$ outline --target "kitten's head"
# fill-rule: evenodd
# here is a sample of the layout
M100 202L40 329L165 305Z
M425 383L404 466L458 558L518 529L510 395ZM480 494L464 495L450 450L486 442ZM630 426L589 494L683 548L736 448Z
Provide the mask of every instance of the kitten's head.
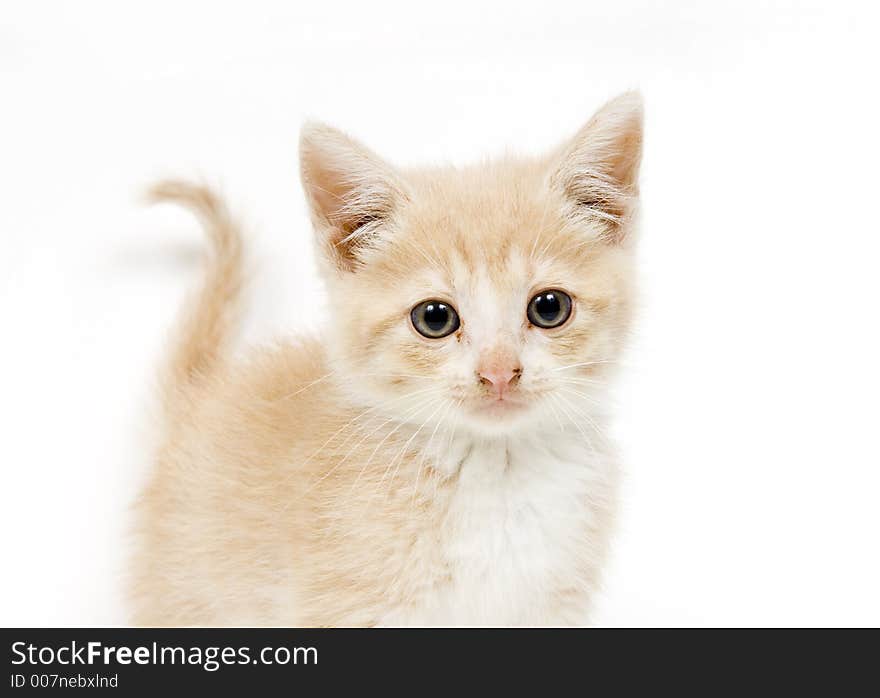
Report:
M399 170L340 132L318 124L305 127L301 143L302 178L311 210L330 299L331 359L340 383L360 403L423 426L443 422L484 433L499 433L582 421L592 410L605 373L618 355L627 330L632 302L632 247L642 135L641 101L636 94L625 94L606 105L571 140L545 158L505 159L463 169Z

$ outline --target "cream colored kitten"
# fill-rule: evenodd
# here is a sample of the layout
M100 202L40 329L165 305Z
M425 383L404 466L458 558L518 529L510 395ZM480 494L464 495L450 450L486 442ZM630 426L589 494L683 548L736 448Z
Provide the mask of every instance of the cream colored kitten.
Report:
M633 297L633 236L642 135L640 99L629 93L609 103L567 144L542 159L507 159L462 169L398 170L338 131L316 124L304 128L300 164L332 311L326 337L254 352L247 362L233 362L226 351L241 281L239 232L220 200L208 190L178 182L158 186L154 197L186 204L200 215L214 242L207 280L181 327L164 385L165 437L153 474L138 504L138 542L132 593L134 620L141 625L564 625L585 623L606 551L614 506L618 467L606 435L605 389L627 333Z

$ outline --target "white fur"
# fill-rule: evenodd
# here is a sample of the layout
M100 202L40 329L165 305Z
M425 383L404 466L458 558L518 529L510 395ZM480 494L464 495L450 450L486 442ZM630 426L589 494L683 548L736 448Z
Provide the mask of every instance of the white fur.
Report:
M607 458L587 444L581 435L557 430L545 438L533 433L523 438L480 439L468 436L457 440L439 465L448 472L461 471L441 528L435 535L445 566L452 571L450 579L443 581L414 608L390 610L380 623L392 626L471 625L578 625L587 622L588 596L582 593L570 604L548 609L543 602L554 598L564 580L578 579L577 562L586 556L601 559L603 540L584 540L584 530L594 524L597 505L613 485L613 471ZM424 569L407 569L406 575L419 577L431 584L432 569L426 564Z

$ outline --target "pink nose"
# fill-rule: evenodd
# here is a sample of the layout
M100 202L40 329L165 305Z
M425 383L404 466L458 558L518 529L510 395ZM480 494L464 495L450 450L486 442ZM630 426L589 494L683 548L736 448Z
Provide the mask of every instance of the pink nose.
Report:
M516 385L522 373L521 367L517 366L508 365L506 366L497 366L487 367L478 371L479 382L489 388L490 392L497 396L500 399Z

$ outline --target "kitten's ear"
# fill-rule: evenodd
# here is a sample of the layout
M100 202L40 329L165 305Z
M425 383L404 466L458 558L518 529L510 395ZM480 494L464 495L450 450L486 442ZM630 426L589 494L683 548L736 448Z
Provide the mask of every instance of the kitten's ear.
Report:
M375 243L384 222L404 196L403 189L394 168L363 146L342 132L322 124L308 123L302 129L300 141L300 156L301 176L320 248L335 268L345 271L354 271L362 263L358 253Z
M616 97L600 109L555 158L552 182L561 189L574 205L579 215L601 221L604 227L603 238L610 242L620 242L626 234L628 221L634 210L638 191L638 174L642 151L643 115L642 99L637 92L629 92Z

